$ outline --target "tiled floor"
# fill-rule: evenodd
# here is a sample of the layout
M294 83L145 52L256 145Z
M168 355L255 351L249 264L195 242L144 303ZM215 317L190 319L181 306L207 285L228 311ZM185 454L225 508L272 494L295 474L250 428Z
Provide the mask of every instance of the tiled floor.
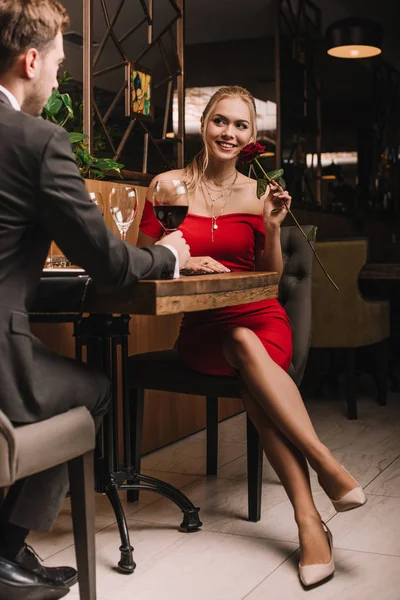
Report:
M121 575L114 569L119 556L119 538L112 511L105 497L97 496L97 552L99 600L261 600L295 600L303 598L326 600L400 600L400 394L391 393L387 407L379 407L368 397L359 399L359 420L350 422L344 415L342 403L332 399L308 400L307 405L320 437L363 485L368 495L368 505L350 513L336 514L331 504L319 487L314 473L312 480L317 505L324 519L328 521L334 536L336 575L329 583L310 591L303 591L297 576L298 545L291 507L276 476L267 463L264 467L263 508L262 519L258 524L246 521L247 501L246 477L245 416L240 415L220 424L220 452L218 477L205 477L205 431L143 458L146 471L183 489L193 502L201 507L201 516L204 524L200 532L192 534L179 533L180 512L171 502L149 493L142 493L140 503L125 505L137 569L132 576ZM49 565L74 564L69 505L67 501L51 535L31 535L30 542ZM67 597L77 600L79 596L77 585Z

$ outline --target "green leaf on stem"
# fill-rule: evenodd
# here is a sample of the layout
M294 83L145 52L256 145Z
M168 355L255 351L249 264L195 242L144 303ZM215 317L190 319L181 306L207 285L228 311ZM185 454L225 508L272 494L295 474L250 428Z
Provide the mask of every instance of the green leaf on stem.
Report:
M77 132L70 132L69 135L70 142L71 144L76 143L80 143L84 141L87 137L85 134Z
M96 161L96 167L108 170L118 170L123 167L123 165L112 159L104 158L98 158Z
M257 179L257 197L260 198L265 194L268 185L268 181L266 179L260 178L261 179Z
M285 190L286 188L286 183L284 179L282 178L284 177L280 177L276 180L279 185Z
M283 176L284 172L284 170L282 169L278 169L269 172L266 174L268 179L277 181L279 178Z
M44 108L45 112L50 116L56 115L61 109L63 105L63 101L59 94L57 90L54 90L51 95Z
M105 175L103 171L99 169L92 167L90 169L90 173L96 177L94 178L103 179Z
M308 231L307 237L307 241L315 242L316 240L316 235L318 227L317 226L313 226L309 233Z
M72 105L72 101L70 96L66 93L62 94L60 94L60 97L64 105L67 110L69 116L72 117L74 116Z

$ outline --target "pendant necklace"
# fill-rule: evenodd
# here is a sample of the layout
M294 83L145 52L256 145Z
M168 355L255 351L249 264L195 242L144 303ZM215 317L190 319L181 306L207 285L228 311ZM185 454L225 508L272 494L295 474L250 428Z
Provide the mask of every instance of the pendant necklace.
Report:
M202 190L205 201L207 206L208 206L206 195L204 193L204 187L210 199L211 207L210 206L211 218L211 238L212 244L214 241L214 233L218 228L217 219L221 216L224 211L228 201L230 197L238 175L237 170L233 183L229 187L225 189L223 193L216 198L212 197L207 185L205 184L205 186L201 185ZM226 198L224 204L216 216L214 213L215 202L224 196L226 194ZM202 183L206 183L203 180Z
M228 180L229 179L236 173L237 176L237 170L235 169L236 170L223 179L219 181L216 181L214 178L210 177L209 178L217 187L221 187L224 181ZM207 185L205 181L204 179L205 186L206 185ZM236 180L236 177L235 178Z

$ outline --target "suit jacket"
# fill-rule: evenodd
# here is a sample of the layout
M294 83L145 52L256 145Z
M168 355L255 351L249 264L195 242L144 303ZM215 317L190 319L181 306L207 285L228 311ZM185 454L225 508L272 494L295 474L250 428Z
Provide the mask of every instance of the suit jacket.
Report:
M0 407L13 422L27 422L39 419L41 410L35 390L35 361L40 360L40 352L30 331L28 313L40 279L43 266L53 239L66 256L75 264L82 266L96 282L117 287L125 286L144 278L172 277L176 259L170 250L161 246L139 249L123 242L107 228L96 205L89 200L88 194L72 153L68 135L63 129L51 123L14 110L5 95L0 92L0 399Z

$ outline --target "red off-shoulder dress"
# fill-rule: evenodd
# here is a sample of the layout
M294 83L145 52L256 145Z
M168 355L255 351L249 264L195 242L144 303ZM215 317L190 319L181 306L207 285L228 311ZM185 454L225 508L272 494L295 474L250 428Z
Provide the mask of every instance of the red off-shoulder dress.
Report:
M236 306L184 314L182 322L177 347L181 360L191 368L200 372L215 375L236 375L235 371L226 360L223 353L223 340L227 330L238 327L246 327L256 334L273 360L285 370L289 368L292 356L292 338L289 318L277 299L270 299ZM233 271L255 271L255 252L264 248L264 231L262 215L243 213L234 213L218 216L218 229L214 231L214 242L211 241L211 217L189 213L179 228L189 245L192 256L210 256ZM145 206L140 226L142 232L153 238L160 238L164 231L156 219L150 202L146 200Z

